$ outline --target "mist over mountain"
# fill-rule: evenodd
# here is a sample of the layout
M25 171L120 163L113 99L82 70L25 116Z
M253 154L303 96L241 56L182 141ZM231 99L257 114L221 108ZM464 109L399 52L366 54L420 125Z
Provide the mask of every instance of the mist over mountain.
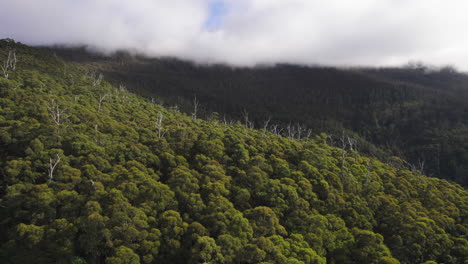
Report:
M32 45L87 45L98 51L109 53L122 49L138 52L152 57L161 56L171 56L203 63L225 63L240 66L249 66L280 63L334 66L398 66L414 60L440 66L452 65L464 71L468 71L468 63L464 58L468 51L468 36L464 34L468 21L464 11L468 6L465 0L438 1L434 0L395 1L391 0L378 1L362 0L347 2L335 0L174 0L139 0L130 2L122 0L75 1L71 0L45 0L39 4L32 0L17 0L0 2L0 38L10 38Z

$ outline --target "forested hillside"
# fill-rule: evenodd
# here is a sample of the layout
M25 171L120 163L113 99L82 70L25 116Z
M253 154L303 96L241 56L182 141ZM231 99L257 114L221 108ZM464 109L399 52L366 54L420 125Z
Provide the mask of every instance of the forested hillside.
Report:
M326 131L335 141L340 142L343 129L359 143L359 148L367 154L386 159L372 145L393 155L401 157L428 175L452 180L468 187L468 75L460 73L449 67L437 69L417 64L401 68L348 68L305 67L290 65L278 65L273 67L235 68L220 65L200 66L175 59L149 59L121 52L107 57L80 49L70 49L54 48L53 51L69 60L92 66L101 72L117 86L120 82L140 94L172 105L176 104L187 113L192 111L195 97L208 117L213 111L232 119L244 121L245 112L254 127L263 128L269 119L268 130L282 130L283 135L295 138L306 135L309 130L315 135Z
M288 263L462 263L468 260L468 191L459 185L445 180L425 176L395 156L383 161L361 154L350 139L332 144L329 136L322 134L309 138L289 138L266 130L246 128L245 123L226 124L218 114L212 114L203 119L195 114L188 116L175 107L167 108L130 92L123 86L113 86L99 73L86 66L68 63L46 51L3 40L0 44L0 61L6 70L0 77L0 216L0 258L2 263Z

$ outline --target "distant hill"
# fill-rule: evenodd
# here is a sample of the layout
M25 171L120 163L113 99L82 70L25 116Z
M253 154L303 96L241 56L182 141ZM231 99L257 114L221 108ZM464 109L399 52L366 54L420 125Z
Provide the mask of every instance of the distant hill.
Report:
M313 134L328 132L338 145L344 130L357 140L362 151L383 158L381 150L403 158L429 175L452 180L467 186L468 182L468 75L460 73L449 67L435 69L421 65L412 65L400 68L350 68L310 67L291 65L277 65L273 67L243 68L233 68L222 65L202 66L172 58L150 59L121 52L108 57L90 53L83 48L69 49L55 48L51 50L70 61L92 66L115 84L123 83L130 89L149 98L154 97L168 105L176 105L189 114L192 110L194 97L199 101L201 110L207 116L213 112L237 120L244 120L245 111L254 127L261 128L270 117L270 125L279 124L284 134L290 134L287 127L297 129L297 124L311 130ZM293 131L295 138L299 134Z

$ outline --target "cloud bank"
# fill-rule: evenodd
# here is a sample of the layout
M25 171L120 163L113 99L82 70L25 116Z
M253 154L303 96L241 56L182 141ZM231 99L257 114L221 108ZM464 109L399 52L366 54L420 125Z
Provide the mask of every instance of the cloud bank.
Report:
M258 64L287 63L353 66L371 66L400 65L414 60L437 65L451 64L463 70L468 70L468 17L465 13L468 9L468 0L356 0L352 1L334 0L119 0L2 0L0 4L0 38L12 38L27 44L36 45L64 44L69 45L88 45L102 52L111 52L122 49L130 50L150 56L172 56L204 63L227 63L235 65L250 66Z

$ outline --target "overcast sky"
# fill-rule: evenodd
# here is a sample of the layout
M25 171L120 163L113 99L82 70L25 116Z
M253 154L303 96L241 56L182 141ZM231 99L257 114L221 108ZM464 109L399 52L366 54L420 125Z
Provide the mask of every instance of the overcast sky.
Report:
M219 62L247 66L281 62L307 64L378 66L387 65L401 65L413 60L438 65L453 65L464 71L468 71L468 0L462 0L39 0L0 0L0 38L11 38L27 44L85 44L101 51L110 52L120 49L129 49L152 56L173 56L203 62Z

